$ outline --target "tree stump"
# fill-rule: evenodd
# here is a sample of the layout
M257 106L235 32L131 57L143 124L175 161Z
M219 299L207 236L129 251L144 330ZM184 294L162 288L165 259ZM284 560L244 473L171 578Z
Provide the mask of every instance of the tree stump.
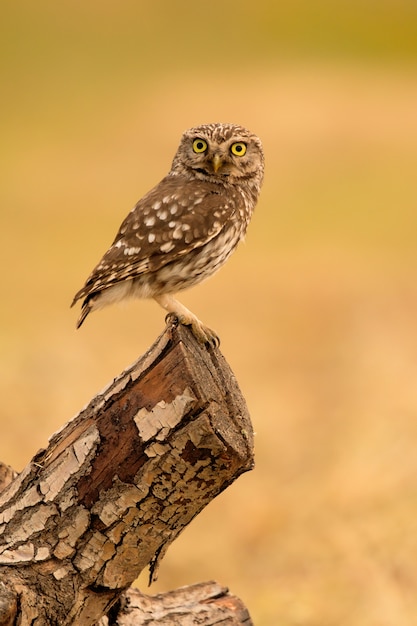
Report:
M199 344L188 329L172 321L146 354L119 376L59 431L52 436L46 450L40 450L18 477L3 468L0 478L6 486L0 495L0 626L18 623L23 626L115 624L250 624L250 617L241 602L215 583L206 583L151 598L129 587L145 566L149 566L151 581L155 579L160 561L168 547L190 521L215 497L241 474L253 468L253 432L246 405L233 374L217 348L207 348Z

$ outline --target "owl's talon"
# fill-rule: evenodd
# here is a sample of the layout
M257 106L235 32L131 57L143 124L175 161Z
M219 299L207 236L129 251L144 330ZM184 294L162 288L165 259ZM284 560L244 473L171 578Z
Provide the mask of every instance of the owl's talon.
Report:
M174 313L170 312L165 317L165 322L167 325L171 325L175 327L176 327L179 325L180 321L178 315Z
M217 348L220 346L220 340L217 334L211 329L199 323L199 326L192 322L191 328L194 335L199 341L205 345L210 347Z
M197 318L191 319L186 316L179 316L179 322L184 325L190 326L193 334L199 342L207 346L217 347L221 343L217 335L214 331L207 327L202 324Z
M206 345L209 345L214 348L219 348L220 346L220 339L218 335L212 330L206 327L204 327L206 333L209 337L209 338Z

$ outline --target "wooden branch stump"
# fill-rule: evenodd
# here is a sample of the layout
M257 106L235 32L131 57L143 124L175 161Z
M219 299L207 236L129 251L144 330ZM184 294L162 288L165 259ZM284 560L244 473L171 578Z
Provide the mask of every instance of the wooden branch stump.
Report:
M207 582L181 588L167 593L150 596L141 593L138 589L132 588L127 591L111 611L110 619L116 618L117 626L192 626L196 623L200 626L251 626L252 622L247 610L239 599L229 594L227 589L214 582ZM109 618L103 617L98 626L109 626Z
M146 566L150 565L150 580L155 579L159 562L170 544L201 509L240 475L253 467L253 433L246 405L231 370L218 350L200 346L188 329L171 322L149 351L89 403L82 411L51 438L47 449L39 452L17 478L11 481L0 496L0 626L16 623L35 626L79 624L85 626L98 623Z

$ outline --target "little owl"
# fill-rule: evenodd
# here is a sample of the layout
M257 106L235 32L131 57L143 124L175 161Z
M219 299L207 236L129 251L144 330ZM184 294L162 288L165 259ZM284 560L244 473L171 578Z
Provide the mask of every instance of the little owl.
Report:
M141 199L123 221L113 243L88 278L83 288L76 293L72 304L82 299L82 309L77 325L78 329L90 312L128 297L153 298L168 312L175 315L180 323L190 326L195 336L203 343L218 344L218 337L214 332L202 324L195 315L174 298L174 293L192 286L211 276L224 264L245 234L260 192L264 171L264 157L260 139L243 127L232 124L215 123L199 126L186 131L183 135L168 175Z

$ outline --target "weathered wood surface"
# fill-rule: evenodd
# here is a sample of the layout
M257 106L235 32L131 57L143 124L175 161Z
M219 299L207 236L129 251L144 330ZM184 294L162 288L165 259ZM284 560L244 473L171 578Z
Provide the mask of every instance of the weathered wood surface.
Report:
M169 545L201 509L240 475L253 467L253 435L247 408L232 372L217 348L208 349L198 344L188 329L171 322L149 351L88 404L82 411L51 438L47 449L39 452L17 478L6 487L0 496L0 626L8 624L7 612L18 594L18 624L35 626L79 624L85 626L97 623L146 566L150 566L151 578L155 577L159 562ZM1 609L6 616L1 622Z
M12 482L16 478L18 474L9 466L0 461L0 492L4 490L6 486Z
M240 599L229 594L227 589L214 582L207 582L181 588L170 592L153 596L146 595L134 588L128 590L111 610L110 620L106 617L101 619L98 626L110 626L110 623L117 623L117 626L193 626L197 624L201 626L253 626L248 612Z

